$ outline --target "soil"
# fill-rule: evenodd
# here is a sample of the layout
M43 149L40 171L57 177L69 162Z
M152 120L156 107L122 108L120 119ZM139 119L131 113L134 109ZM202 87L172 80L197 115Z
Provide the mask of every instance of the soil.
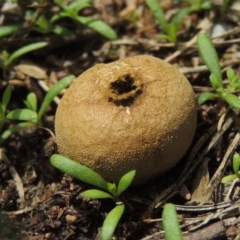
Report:
M98 17L110 25L118 34L117 40L110 41L99 34L66 18L61 23L75 33L69 37L60 37L50 32L45 33L33 30L34 22L28 21L15 13L4 12L4 3L0 3L3 19L2 26L22 21L26 24L24 28L18 29L14 34L0 39L1 49L12 52L25 45L38 41L46 41L50 44L45 48L26 54L14 61L8 69L0 72L0 89L1 95L8 84L12 85L12 96L8 107L8 111L18 108L24 108L24 101L28 93L33 92L37 95L39 106L48 90L60 79L70 74L77 76L87 69L98 63L108 63L120 58L142 54L152 55L161 58L177 67L188 79L192 85L197 99L201 93L214 91L209 82L209 73L198 52L195 36L200 32L206 32L211 36L219 57L225 84L227 84L226 69L232 67L239 76L239 38L239 24L240 14L239 6L232 1L226 12L223 12L223 3L214 0L211 10L201 9L185 16L179 29L176 44L170 43L159 36L163 31L143 1L95 0L92 5L80 13L85 16ZM151 240L164 238L161 215L164 204L170 202L175 204L183 233L184 239L228 239L240 239L240 212L239 208L240 198L240 185L238 179L228 184L221 183L222 177L232 173L232 157L235 152L239 152L239 111L220 101L209 101L198 107L198 125L193 142L187 153L175 167L164 175L143 185L130 188L124 193L123 200L127 207L114 234L113 239ZM49 240L53 239L66 240L84 240L100 239L101 226L107 213L115 206L112 200L91 200L80 197L82 191L92 187L61 172L50 165L49 157L58 150L54 142L54 116L61 94L54 101L43 116L43 127L35 127L23 129L15 133L2 144L0 152L0 240L10 239ZM54 15L54 5L46 0L34 6L31 1L19 1L22 10L31 9L36 13L38 11ZM169 19L184 5L179 1L160 1L167 17ZM9 120L4 126L5 130L17 123ZM221 29L220 33L216 26Z

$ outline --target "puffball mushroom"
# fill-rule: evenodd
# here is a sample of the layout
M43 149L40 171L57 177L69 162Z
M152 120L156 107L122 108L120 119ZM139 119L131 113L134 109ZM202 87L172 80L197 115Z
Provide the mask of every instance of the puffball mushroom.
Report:
M173 167L183 156L192 142L196 126L196 104L193 90L187 79L173 66L155 57L144 55L140 55L126 58L107 64L97 64L80 75L71 85L62 98L56 112L55 123L56 140L59 153L93 169L108 181L117 183L122 175L131 170L136 170L135 184L143 183L164 173Z

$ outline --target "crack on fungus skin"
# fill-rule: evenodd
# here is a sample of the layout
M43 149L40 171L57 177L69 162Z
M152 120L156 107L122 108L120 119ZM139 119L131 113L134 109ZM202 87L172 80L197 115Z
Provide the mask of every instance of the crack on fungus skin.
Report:
M117 106L122 106L127 107L133 104L135 99L140 95L142 94L143 90L144 84L140 84L140 81L136 80L134 77L129 74L127 74L120 77L115 81L110 83L110 92L109 101L114 103Z

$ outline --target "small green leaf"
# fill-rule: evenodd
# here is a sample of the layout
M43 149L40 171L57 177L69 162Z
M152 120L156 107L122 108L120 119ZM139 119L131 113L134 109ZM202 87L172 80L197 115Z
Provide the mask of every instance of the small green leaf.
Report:
M32 92L28 94L27 97L26 101L24 101L26 106L27 106L27 108L36 112L37 110L37 97L35 93Z
M93 1L91 0L76 0L74 1L73 1L68 4L68 8L72 9L76 12L78 13L78 12L84 8L89 7L91 2Z
M117 190L117 195L120 196L122 192L126 190L131 184L135 176L136 172L136 170L133 170L129 172L122 176L119 182Z
M231 106L235 108L240 109L240 99L236 96L232 94L227 94L223 96L224 100Z
M116 228L123 213L125 208L124 204L116 206L113 210L112 210L109 212L104 221L101 233L102 240L110 240L112 236L113 235Z
M62 26L60 26L56 25L52 31L56 34L63 36L72 36L73 34L73 32Z
M227 74L227 78L228 78L230 82L235 76L234 70L232 68L228 68L226 74Z
M210 1L207 1L201 4L201 9L203 9L208 10L212 8L212 5Z
M15 59L29 52L34 51L38 49L42 48L48 45L48 43L46 42L40 42L36 43L30 44L19 49L12 54L10 56L6 62L4 62L5 67L6 67Z
M71 18L71 15L69 13L65 12L59 12L59 13L52 15L54 16L50 19L50 23L53 23L62 18L68 17Z
M9 57L9 53L7 51L3 50L2 55L2 59L5 61L7 61Z
M77 17L76 20L92 29L109 39L112 40L113 40L117 39L117 35L115 31L108 25L104 22L98 19L96 19L88 17Z
M165 239L168 240L183 240L183 238L181 230L179 224L177 213L174 205L170 203L169 203L164 206L164 207L162 215L164 231L165 231Z
M51 156L50 161L53 166L57 168L71 176L76 178L82 181L93 185L103 189L108 190L107 186L107 182L97 173L91 169L72 160L63 156L58 154L55 154Z
M107 183L107 186L110 193L115 197L119 196L117 195L117 191L116 184L114 183Z
M0 144L1 144L6 140L15 132L21 129L29 127L35 126L35 124L28 122L22 122L24 123L20 123L14 126L9 128L6 130L1 134L0 135Z
M10 35L16 32L21 26L22 25L10 25L6 26L1 26L0 29L0 38Z
M4 115L5 114L7 106L10 100L11 96L11 87L12 86L8 85L3 94L2 101L2 105L1 103L2 107L2 111Z
M38 114L38 119L42 119L41 118L52 101L62 90L66 88L71 84L75 77L74 75L70 75L63 78L58 82L49 90L44 99L41 106L39 111Z
M105 192L100 190L94 189L90 190L87 190L81 193L80 195L87 198L96 199L102 199L109 198L113 199L113 196L108 193Z
M218 56L213 44L212 43L210 39L206 34L200 33L197 37L197 43L200 54L203 59L204 62L208 68L211 73L215 75L218 79L222 81L221 67L220 66Z
M232 85L235 86L233 85L237 86L238 83L239 85L239 77L238 76L234 76L230 81L231 87Z
M236 175L238 175L238 173L240 166L240 155L237 153L235 153L233 157L233 170Z
M28 121L33 123L37 123L37 113L29 109L16 109L7 114L6 118L9 119L15 120Z
M215 90L219 90L217 89L222 88L222 83L221 79L218 79L217 76L216 76L213 74L211 74L209 78L212 85Z
M230 174L232 175L228 175L222 178L221 183L227 183L232 182L237 178L239 177L235 174Z
M219 95L212 93L204 93L200 95L198 99L198 104L200 105L204 103L209 100L211 100L219 97L217 96Z

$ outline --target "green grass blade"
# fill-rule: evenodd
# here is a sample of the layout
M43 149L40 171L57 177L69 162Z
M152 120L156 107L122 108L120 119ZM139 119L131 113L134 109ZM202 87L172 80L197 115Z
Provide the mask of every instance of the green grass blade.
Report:
M108 191L107 186L107 182L97 173L91 169L72 160L63 156L58 154L55 154L51 156L50 161L53 166L73 177L74 177L82 181L93 185Z
M202 57L204 62L208 68L210 72L216 76L219 80L220 81L222 81L221 66L220 68L219 59L217 53L214 46L209 37L205 34L200 33L199 35L198 33L197 40L198 47L201 57Z
M63 78L58 82L50 89L46 95L40 108L38 114L38 119L42 119L41 118L52 101L62 90L66 88L71 84L75 77L74 75L70 75Z
M120 180L118 185L117 192L118 196L130 186L135 176L136 172L136 170L133 170L129 172L122 176Z
M146 0L145 2L153 14L155 18L159 23L164 31L167 33L168 33L169 24L168 23L165 17L165 14L162 9L158 1L156 0Z
M10 56L6 62L4 64L6 68L9 64L11 64L12 61L21 56L29 52L34 51L38 49L42 48L48 45L48 43L46 42L40 42L36 43L30 44L19 49L12 54Z
M28 109L14 109L16 110L12 110L11 112L7 114L6 118L8 119L24 121L28 121L33 123L37 123L37 113L35 111Z
M10 100L11 96L11 87L12 86L8 85L3 94L1 108L2 106L2 113L5 114L7 106Z
M21 25L11 25L7 26L1 26L0 29L0 38L10 35L14 33L19 29Z
M90 190L87 190L81 193L80 195L87 198L96 199L102 199L109 198L113 199L113 196L108 193L105 192L100 190L94 189Z
M115 230L124 211L125 207L123 204L117 206L112 210L109 212L104 221L101 234L102 240L110 240Z
M96 19L88 17L77 17L76 20L77 20L81 23L94 30L107 38L111 40L113 40L117 39L117 35L115 31L108 25L104 22L98 19Z
M168 240L183 240L183 238L182 233L180 228L176 210L174 205L170 203L169 203L164 206L164 207L162 215L163 221L163 225L165 233L165 239Z
M1 144L5 141L15 132L21 129L29 127L35 126L35 124L28 122L22 122L24 123L20 123L14 126L9 128L6 130L1 134L0 135L0 144Z

